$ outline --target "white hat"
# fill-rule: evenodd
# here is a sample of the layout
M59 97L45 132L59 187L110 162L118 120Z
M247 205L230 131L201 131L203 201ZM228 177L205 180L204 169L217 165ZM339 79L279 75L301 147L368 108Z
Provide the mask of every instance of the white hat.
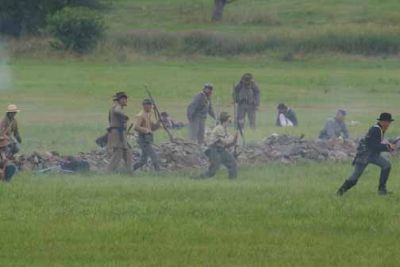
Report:
M8 104L7 111L5 112L9 113L13 113L20 112L20 111L15 104L10 104L9 106Z

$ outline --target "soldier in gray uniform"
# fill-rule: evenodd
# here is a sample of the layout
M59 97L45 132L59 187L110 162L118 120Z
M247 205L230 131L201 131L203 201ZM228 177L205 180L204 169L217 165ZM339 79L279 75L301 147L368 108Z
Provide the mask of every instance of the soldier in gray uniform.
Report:
M211 101L211 97L213 89L213 86L210 82L204 85L203 91L198 94L194 97L192 101L187 108L187 116L189 123L189 136L190 140L194 141L200 144L204 143L205 126L205 122L208 114L215 120L215 114L212 105Z
M345 139L349 139L349 134L347 126L345 122L345 119L347 114L345 110L339 109L337 112L335 117L328 120L325 125L323 129L321 131L319 137L321 139L327 140L341 137Z
M209 167L207 171L194 179L201 179L213 177L216 173L222 163L228 170L230 180L237 177L237 165L234 157L228 150L228 148L233 146L237 143L238 135L237 131L234 136L229 136L227 131L227 127L230 122L230 118L229 114L225 112L221 112L219 120L220 123L213 129L212 133L211 142L206 152L208 158L210 163Z
M259 106L260 102L260 92L258 87L253 79L253 74L247 73L242 76L241 80L234 89L233 94L234 100L237 105L237 118L235 118L236 123L239 123L243 129L245 121L246 114L249 121L250 128L256 128L256 112Z

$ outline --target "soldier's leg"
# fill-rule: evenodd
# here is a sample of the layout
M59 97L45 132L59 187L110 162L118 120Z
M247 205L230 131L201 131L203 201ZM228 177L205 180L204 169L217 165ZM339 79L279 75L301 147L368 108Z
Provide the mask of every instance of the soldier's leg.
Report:
M133 171L132 167L132 153L131 149L124 149L123 154L124 165L127 172L129 172L129 173Z
M209 166L207 171L200 176L200 178L207 178L212 177L215 175L219 168L221 163L221 160L219 152L214 148L212 148L207 155L207 156L209 160Z
M204 144L205 130L205 121L207 120L203 119L199 119L198 124L198 137L197 135L198 144Z
M382 194L386 194L387 190L386 188L386 184L390 174L391 168L391 164L388 160L381 156L379 156L372 158L370 161L371 163L380 167L381 169L379 184L378 191Z
M109 172L111 172L115 171L118 167L122 158L123 158L123 149L121 148L113 148L111 157L110 162L107 169L108 169Z
M242 104L241 104L237 106L237 113L236 124L240 125L243 129L245 123L246 107L246 105Z
M147 143L141 143L139 145L141 149L141 156L139 160L139 161L134 164L133 169L136 170L142 167L147 164L148 156L148 154Z
M354 167L354 170L352 174L343 184L339 189L337 192L338 195L342 195L351 188L355 185L357 184L358 180L364 171L368 164L358 164L356 163Z
M255 129L256 127L256 109L253 107L248 107L247 111L248 121L249 119L249 124L250 128Z
M160 171L160 164L158 156L154 150L153 146L150 144L149 143L147 150L148 148L148 154L150 157L155 170L158 171Z
M226 150L221 154L222 163L228 170L229 178L231 179L235 179L237 176L237 164L235 159L233 155L227 151Z
M198 124L199 120L200 119L196 118L189 122L189 139L194 142L197 142L198 140Z

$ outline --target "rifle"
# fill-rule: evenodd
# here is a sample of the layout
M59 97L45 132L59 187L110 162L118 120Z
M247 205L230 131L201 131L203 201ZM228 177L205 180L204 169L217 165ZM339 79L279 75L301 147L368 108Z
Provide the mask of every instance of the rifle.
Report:
M147 86L144 87L147 89L145 89L153 105L153 109L157 119L159 120L163 128L166 132L168 135L171 142L175 141L174 140L173 136L165 124L161 119L161 115L157 106L150 92L147 88Z

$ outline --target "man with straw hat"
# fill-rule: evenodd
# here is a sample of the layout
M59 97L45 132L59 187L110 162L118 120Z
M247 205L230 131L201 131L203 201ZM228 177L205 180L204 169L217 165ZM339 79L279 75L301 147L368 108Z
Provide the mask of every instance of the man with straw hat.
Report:
M110 164L109 162L108 171L111 172L115 172L118 168L121 161L123 159L126 171L131 174L133 173L132 168L132 153L129 145L127 141L127 125L129 118L125 113L124 109L127 105L128 96L123 92L119 92L114 95L113 99L114 103L109 112L109 121L108 136L107 145L108 151L111 155Z
M16 154L19 150L19 146L18 146L22 141L20 135L16 118L15 118L17 113L21 111L18 108L15 104L10 104L7 108L5 117L4 117L0 123L0 143L5 145L8 146L9 152L12 154Z

